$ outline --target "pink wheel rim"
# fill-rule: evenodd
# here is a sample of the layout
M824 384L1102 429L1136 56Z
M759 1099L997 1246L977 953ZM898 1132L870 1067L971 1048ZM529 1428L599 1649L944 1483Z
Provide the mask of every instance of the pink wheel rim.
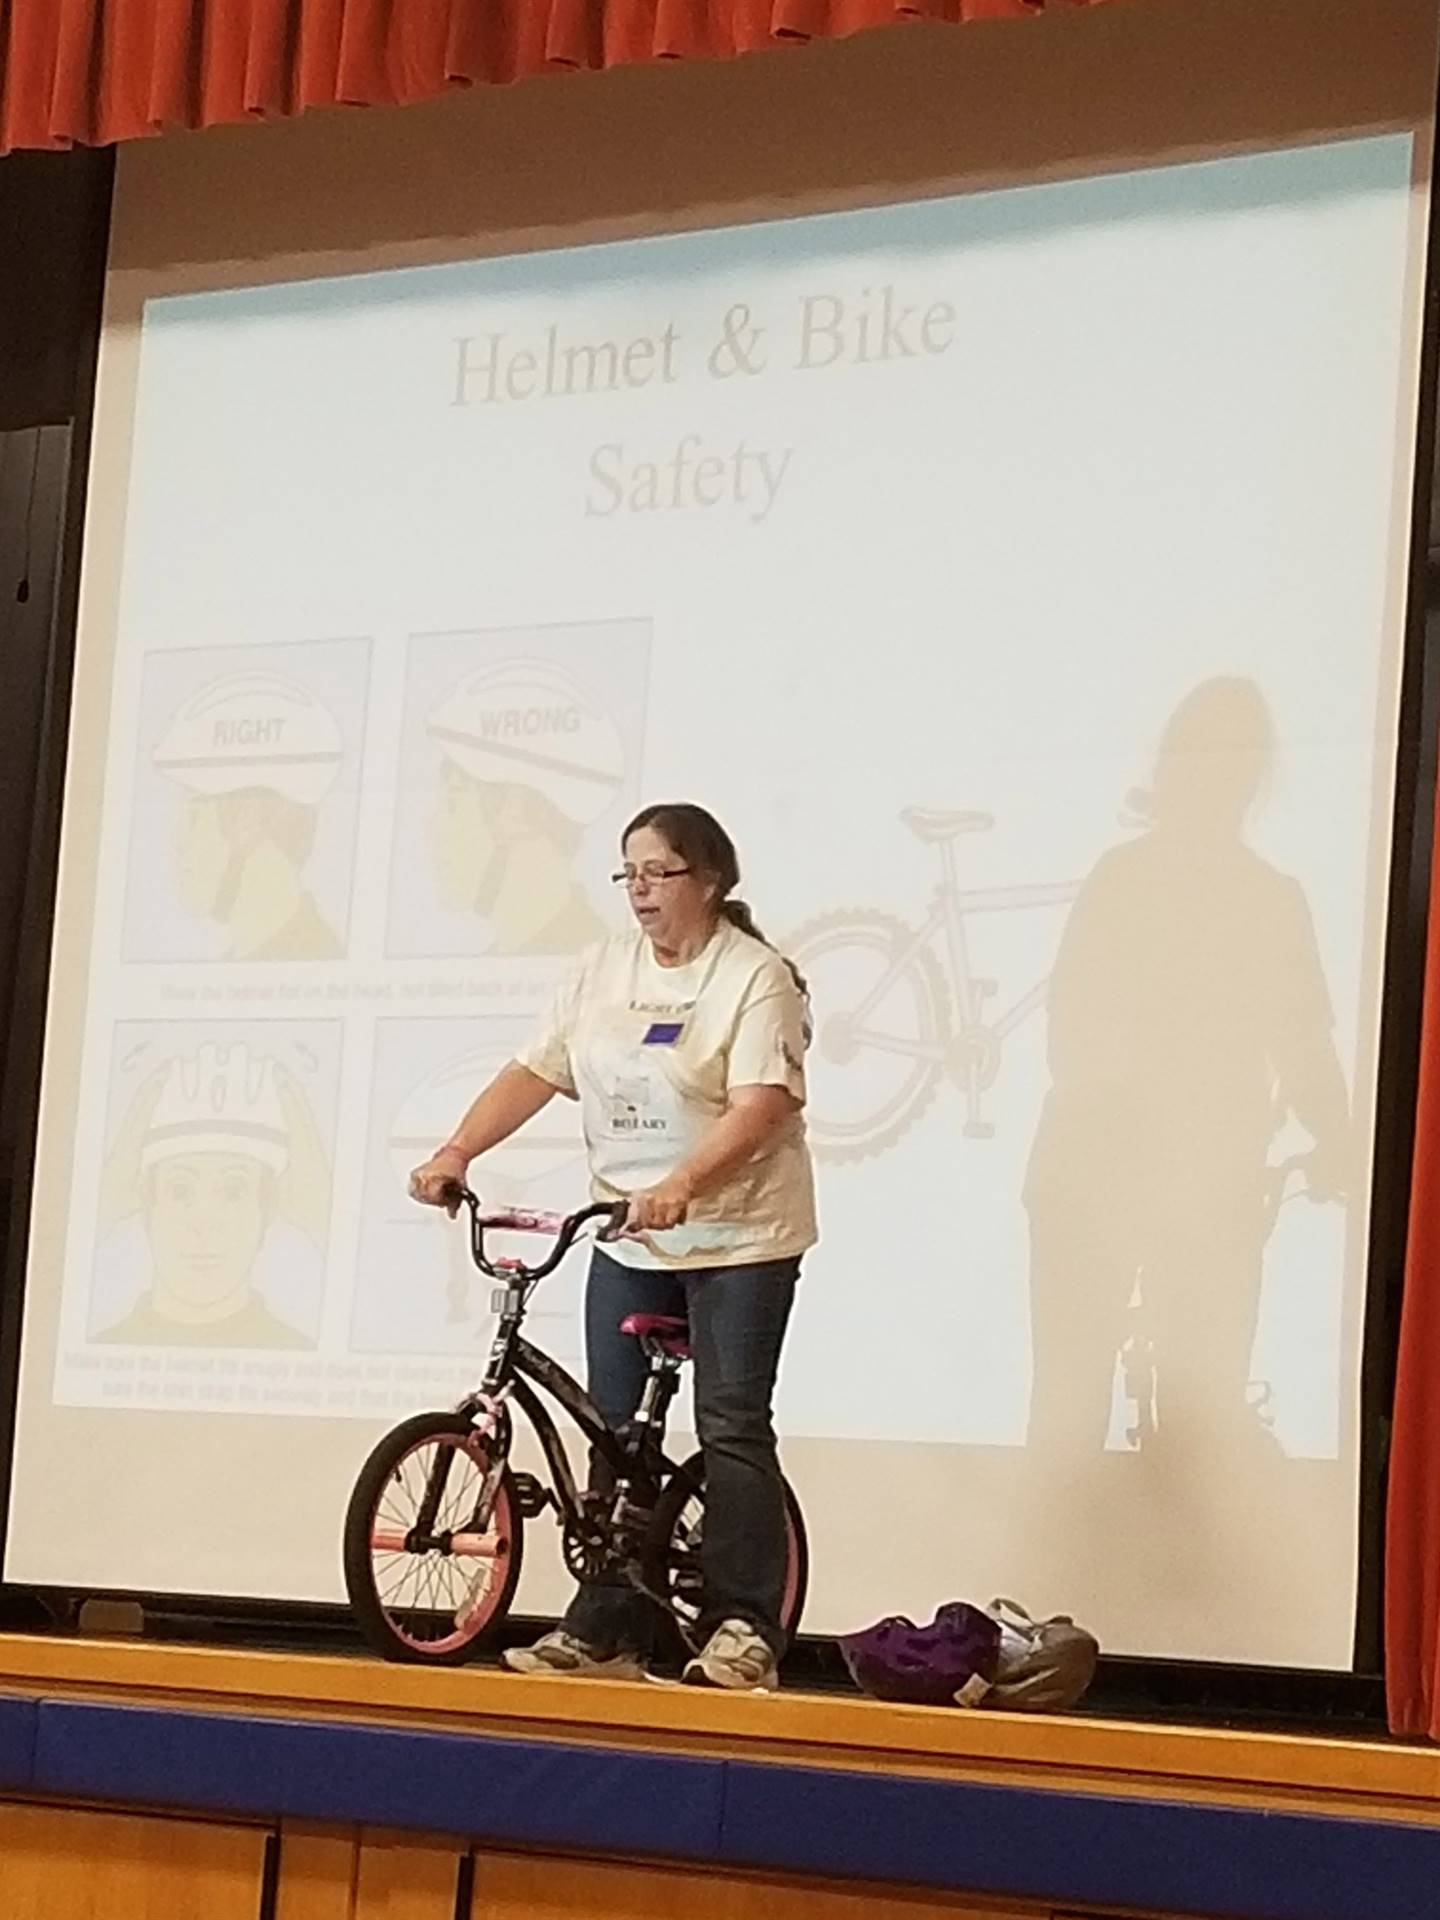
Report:
M802 1597L800 1591L802 1556L793 1513L787 1500L785 1514L786 1556L785 1580L780 1609L780 1624L788 1635L793 1634L798 1623L799 1611Z
M418 1441L398 1460L378 1498L370 1529L371 1563L376 1596L392 1633L403 1645L427 1657L440 1659L476 1642L494 1618L503 1599L514 1534L508 1486L502 1478L486 1528L479 1533L469 1524L487 1463L461 1435L433 1434ZM437 1520L437 1531L453 1533L456 1551L413 1554L403 1545L419 1503L406 1515L401 1498L420 1493L441 1447L451 1449L453 1458ZM433 1617L449 1614L455 1623L449 1633L427 1634L407 1623L407 1616ZM457 1490L452 1486L457 1460L473 1468ZM409 1577L415 1581L413 1596L407 1603L396 1599Z
M780 1624L787 1636L793 1635L797 1627L802 1603L803 1554L801 1537L791 1502L787 1496L785 1507L786 1564L780 1607ZM703 1514L704 1482L681 1507L677 1516L671 1543L673 1548L676 1536L680 1531L691 1503L699 1499ZM688 1540L685 1551L694 1552L697 1544Z

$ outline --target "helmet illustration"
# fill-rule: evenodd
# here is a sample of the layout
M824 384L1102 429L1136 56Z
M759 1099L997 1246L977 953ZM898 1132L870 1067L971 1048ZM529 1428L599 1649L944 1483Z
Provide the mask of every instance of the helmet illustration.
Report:
M253 787L268 788L301 805L315 805L327 793L338 775L343 745L337 721L306 689L277 675L243 672L212 683L191 698L174 715L153 755L156 769L197 794L217 795Z
M592 824L611 806L621 789L624 771L623 749L618 730L610 718L595 712L570 676L554 662L521 660L479 670L451 689L427 717L427 730L454 764L480 782L515 783L539 791L568 819L580 826Z
M274 1059L253 1056L242 1043L227 1047L206 1043L191 1057L172 1060L154 1107L141 1148L142 1171L173 1157L204 1152L223 1152L252 1157L277 1172L285 1170L290 1158L289 1132L277 1089Z
M410 1091L393 1118L387 1139L387 1155L397 1178L404 1185L412 1171L446 1139L474 1097L513 1056L511 1051L492 1042L447 1061ZM570 1101L554 1101L516 1134L485 1156L481 1183L486 1196L499 1205L522 1204L533 1186L551 1179L583 1159L584 1145L577 1111Z

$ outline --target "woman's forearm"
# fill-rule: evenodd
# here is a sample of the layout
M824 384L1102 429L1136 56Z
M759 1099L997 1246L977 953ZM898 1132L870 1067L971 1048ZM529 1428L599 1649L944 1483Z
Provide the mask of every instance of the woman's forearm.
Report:
M796 1103L790 1094L782 1087L756 1086L738 1090L727 1109L690 1154L675 1168L675 1176L684 1181L692 1195L698 1197L722 1184L731 1174L748 1161L795 1112Z
M522 1065L514 1062L507 1065L473 1102L460 1123L435 1157L445 1154L466 1165L512 1136L554 1098L558 1089Z

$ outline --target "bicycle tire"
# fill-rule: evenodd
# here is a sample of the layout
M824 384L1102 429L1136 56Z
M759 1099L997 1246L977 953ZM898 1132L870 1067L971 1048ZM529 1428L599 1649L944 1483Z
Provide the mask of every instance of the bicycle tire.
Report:
M704 1455L698 1451L681 1464L668 1479L652 1515L643 1550L642 1567L646 1586L650 1593L676 1599L677 1574L686 1585L681 1595L681 1606L688 1617L699 1617L699 1587L698 1542L689 1543L690 1566L677 1568L673 1540L688 1505L697 1498L704 1509ZM809 1572L809 1544L802 1510L792 1485L782 1475L787 1531L787 1571L780 1623L788 1646L798 1631L808 1590ZM672 1629L677 1628L674 1613L669 1616Z
M500 1542L492 1563L495 1576L468 1620L455 1619L453 1633L438 1634L433 1644L403 1630L387 1606L377 1584L374 1541L384 1498L397 1482L402 1466L428 1442L450 1445L473 1460L491 1444L465 1415L451 1411L415 1414L383 1436L363 1464L348 1502L343 1535L344 1578L352 1612L370 1648L388 1660L436 1666L458 1666L470 1660L497 1631L509 1613L520 1574L523 1557L523 1521L516 1488L508 1464L502 1471L489 1521ZM398 1611L442 1621L446 1609L415 1607Z
M903 1087L876 1111L848 1124L827 1117L813 1084L806 1119L811 1146L819 1160L839 1164L876 1156L892 1147L910 1130L932 1102L945 1076L944 1055L952 1025L946 982L931 952L920 946L907 959L899 977L912 981L917 1014L915 1039L933 1045L940 1057L932 1061L914 1060ZM847 908L820 915L798 928L782 945L803 975L812 976L827 955L846 945L895 958L914 944L915 931L896 917L877 910ZM836 1019L820 998L816 1005L816 1047L823 1057L828 1022Z

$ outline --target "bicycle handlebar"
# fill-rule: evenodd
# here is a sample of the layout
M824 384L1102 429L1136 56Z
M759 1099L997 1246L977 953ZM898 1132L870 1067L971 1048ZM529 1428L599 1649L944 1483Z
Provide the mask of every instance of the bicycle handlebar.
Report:
M522 1209L482 1211L480 1199L465 1183L456 1181L446 1191L445 1198L465 1205L471 1214L471 1252L475 1265L490 1278L500 1277L497 1264L485 1251L486 1231L508 1231L552 1235L555 1243L546 1259L537 1265L512 1264L503 1270L534 1284L554 1271L586 1226L594 1220L604 1219L607 1224L600 1237L613 1237L623 1224L629 1207L625 1201L595 1203L569 1215Z
M542 1234L558 1237L565 1230L569 1216L554 1212L511 1209L512 1210L486 1211L482 1223L486 1228L495 1230Z

